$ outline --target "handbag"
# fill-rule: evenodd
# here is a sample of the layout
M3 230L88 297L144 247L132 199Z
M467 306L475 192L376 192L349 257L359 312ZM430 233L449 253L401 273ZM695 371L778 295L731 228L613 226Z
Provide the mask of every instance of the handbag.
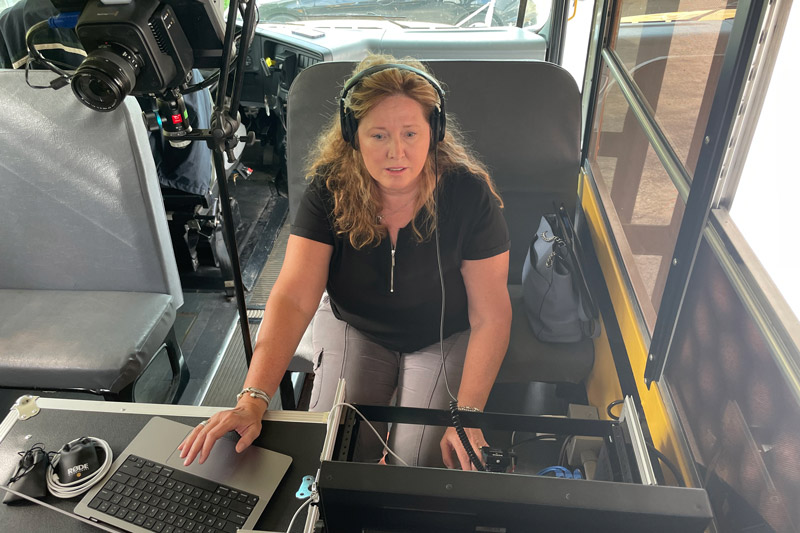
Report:
M556 214L546 214L541 218L539 226L529 248L523 267L522 277L523 301L531 328L538 339L545 342L576 342L585 337L591 338L598 337L600 330L597 309L583 275L572 237L567 230L567 223L558 218L566 215L563 205Z

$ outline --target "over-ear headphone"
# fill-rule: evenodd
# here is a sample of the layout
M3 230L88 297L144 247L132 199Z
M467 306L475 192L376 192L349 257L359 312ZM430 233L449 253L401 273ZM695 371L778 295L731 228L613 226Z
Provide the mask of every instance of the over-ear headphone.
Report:
M439 98L439 106L434 108L429 118L432 143L436 143L444 140L446 121L444 91L436 80L422 70L404 64L394 63L389 63L370 67L357 74L346 82L339 99L340 107L340 120L343 139L357 149L356 140L356 134L358 126L358 121L351 109L345 107L345 99L350 90L365 78L383 70L394 69L412 72L424 79L433 87Z

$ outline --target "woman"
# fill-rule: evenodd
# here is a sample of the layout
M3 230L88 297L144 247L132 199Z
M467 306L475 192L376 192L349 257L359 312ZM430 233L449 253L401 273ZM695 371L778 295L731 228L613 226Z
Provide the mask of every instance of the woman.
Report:
M466 151L449 126L445 128L443 91L418 62L408 60L399 66L390 56L369 56L358 67L342 93L341 114L322 135L308 175L310 182L293 224L281 273L271 292L243 391L234 410L218 413L192 431L180 448L187 465L197 457L203 462L217 439L232 429L241 435L236 451L243 451L259 434L269 398L265 391L274 392L309 322L314 318L313 339L316 356L311 410L330 410L337 380L346 379L346 397L350 403L397 405L443 409L456 394L460 409L482 411L507 348L511 319L507 287L509 235L500 209L502 204L485 168ZM454 429L397 424L392 429L388 446L410 464L474 469ZM360 460L380 460L382 444L362 430L355 452ZM487 444L479 429L465 429L475 450ZM444 341L439 344L442 300L439 261L445 290Z

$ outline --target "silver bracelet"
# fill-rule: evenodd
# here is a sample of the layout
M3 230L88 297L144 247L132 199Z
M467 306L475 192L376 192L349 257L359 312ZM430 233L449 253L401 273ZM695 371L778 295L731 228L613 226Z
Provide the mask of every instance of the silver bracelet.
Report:
M267 406L269 406L271 399L267 393L260 389L252 387L245 387L241 392L237 394L236 398L237 402L246 394L253 398L258 398L266 402Z
M460 411L470 412L474 412L483 413L482 409L470 406L466 406L458 405L457 408Z

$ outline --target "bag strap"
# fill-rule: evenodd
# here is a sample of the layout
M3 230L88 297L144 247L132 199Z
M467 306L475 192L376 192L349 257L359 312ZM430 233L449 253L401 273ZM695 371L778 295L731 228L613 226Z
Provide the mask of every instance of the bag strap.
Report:
M580 259L583 257L583 250L579 238L576 233L564 205L556 207L554 202L556 210L556 220L559 230L562 234L569 254L571 259L574 264L578 274L577 288L581 297L581 304L587 317L594 319L599 318L599 310L588 284Z
M550 231L546 230L535 234L529 246L529 257L534 264L539 260L538 256L536 255L535 246L539 239L551 245L549 254L545 261L545 267L549 269L553 267L555 260L559 258L558 250L562 247L566 247L565 241L559 237L553 227L555 220L551 221L546 215L544 219L547 223Z

